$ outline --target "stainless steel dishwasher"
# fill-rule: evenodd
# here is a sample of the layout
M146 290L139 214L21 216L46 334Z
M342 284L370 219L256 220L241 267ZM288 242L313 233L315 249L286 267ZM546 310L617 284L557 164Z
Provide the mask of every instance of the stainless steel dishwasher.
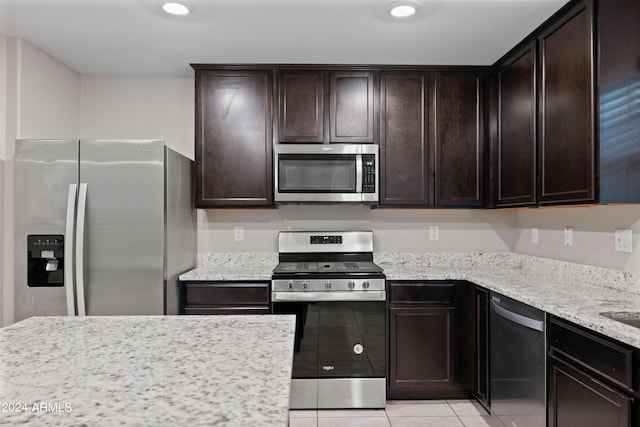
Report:
M546 325L544 312L496 293L491 292L490 301L490 383L491 411L506 427L546 427Z

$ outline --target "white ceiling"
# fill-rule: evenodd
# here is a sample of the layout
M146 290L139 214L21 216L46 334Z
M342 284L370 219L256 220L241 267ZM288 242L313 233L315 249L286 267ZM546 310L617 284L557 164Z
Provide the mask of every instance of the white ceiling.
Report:
M387 15L386 8L395 0L187 0L194 10L188 17L170 17L160 10L160 0L0 0L0 34L24 38L83 75L120 75L193 76L189 63L272 63L490 65L561 7L568 0L421 0L421 9L417 15L400 23Z

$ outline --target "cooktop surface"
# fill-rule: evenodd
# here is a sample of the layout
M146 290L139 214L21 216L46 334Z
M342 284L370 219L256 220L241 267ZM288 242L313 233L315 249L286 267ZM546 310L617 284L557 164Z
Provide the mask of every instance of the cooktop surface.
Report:
M372 262L364 261L351 261L349 262L282 262L278 264L274 270L274 274L307 274L342 273L365 274L377 274L382 273L383 269Z

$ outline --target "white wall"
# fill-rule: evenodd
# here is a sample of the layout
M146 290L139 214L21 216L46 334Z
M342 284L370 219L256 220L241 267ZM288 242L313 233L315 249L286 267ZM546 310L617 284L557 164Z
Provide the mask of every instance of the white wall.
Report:
M115 77L82 76L82 127L80 136L84 138L162 138L170 148L192 159L194 158L194 82L192 78Z
M13 160L15 149L14 140L18 138L60 138L77 137L80 133L80 75L59 61L22 39L5 38L3 61L5 77L4 98L4 120L6 127L3 143L4 169L4 234L3 238L4 250L2 276L4 297L2 324L10 324L13 320L14 259L13 180Z
M198 211L198 252L276 252L277 232L281 230L327 230L360 229L373 230L375 238L375 251L395 251L438 252L449 251L480 252L511 251L515 241L513 212L504 212L477 210L372 209L366 206L334 205L285 205L275 209L215 209ZM428 241L428 228L431 224L440 226L440 241ZM244 227L244 242L235 242L233 236L233 231L236 226Z
M640 274L640 205L620 205L614 206L572 207L562 208L544 208L515 211L516 243L513 252L608 268ZM616 229L633 229L633 253L622 253L614 251L614 233ZM564 246L564 227L572 227L574 231L574 245L570 247ZM531 244L531 227L539 227L539 244Z

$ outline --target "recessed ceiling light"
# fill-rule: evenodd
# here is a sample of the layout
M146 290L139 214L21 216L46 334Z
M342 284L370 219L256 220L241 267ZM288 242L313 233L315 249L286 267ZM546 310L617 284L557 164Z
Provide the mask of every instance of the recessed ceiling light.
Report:
M162 8L166 13L174 15L184 16L190 14L190 9L185 5L181 3L175 2L167 2L162 5Z
M416 14L420 7L418 3L410 1L394 2L389 7L389 11L390 15L396 18L407 18L412 16Z

